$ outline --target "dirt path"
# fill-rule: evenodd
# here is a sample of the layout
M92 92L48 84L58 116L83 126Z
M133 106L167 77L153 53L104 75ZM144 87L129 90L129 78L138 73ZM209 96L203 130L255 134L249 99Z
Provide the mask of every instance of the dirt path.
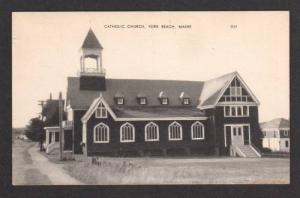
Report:
M37 147L32 147L28 150L31 155L33 161L33 165L42 173L47 174L47 175L53 185L78 185L83 184L67 174L64 169L63 169L61 164L55 164L51 162L44 156L40 153L39 152Z
M61 164L55 164L51 162L44 156L40 153L37 144L32 142L25 142L20 140L16 140L13 145L13 169L12 174L13 178L13 185L52 185L50 184L57 185L78 185L82 184L82 183L68 175L63 169Z
M31 147L35 146L35 142L27 142L19 140L15 140L13 144L12 151L12 179L13 185L49 185L52 183L51 182L47 176L47 175L42 174L38 169L33 166L33 161L28 151Z

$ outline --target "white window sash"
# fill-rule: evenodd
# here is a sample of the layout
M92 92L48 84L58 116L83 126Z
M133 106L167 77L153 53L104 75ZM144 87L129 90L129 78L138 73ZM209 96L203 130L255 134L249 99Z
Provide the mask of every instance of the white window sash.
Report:
M108 126L104 124L99 124L101 125L96 125L94 129L94 135L93 142L96 143L109 143L109 128Z
M168 130L169 136L169 140L174 141L178 140L182 140L182 126L180 124L176 122L177 123L173 123L169 125L169 132Z
M120 128L120 142L135 142L135 130L134 126L128 123L123 124Z

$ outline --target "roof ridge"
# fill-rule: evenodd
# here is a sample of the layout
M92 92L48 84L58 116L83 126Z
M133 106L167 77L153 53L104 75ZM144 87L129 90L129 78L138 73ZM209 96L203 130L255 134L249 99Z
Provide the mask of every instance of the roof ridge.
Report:
M202 83L206 81L189 80L177 80L161 79L132 79L134 78L130 79L132 78L125 79L127 78L121 79L123 78L106 78L106 80L126 80L130 81L128 80L137 81L162 81L177 82L197 82ZM73 76L68 76L69 79L78 79L81 77Z
M237 71L233 71L235 72L231 72L217 77L213 78L210 79L205 81L205 82L212 81L216 79L222 78L226 76L230 76L235 74L239 74L238 73Z

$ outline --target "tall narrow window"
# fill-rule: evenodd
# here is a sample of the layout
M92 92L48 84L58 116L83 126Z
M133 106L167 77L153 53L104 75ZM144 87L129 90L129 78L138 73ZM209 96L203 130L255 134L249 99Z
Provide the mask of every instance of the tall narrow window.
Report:
M159 139L159 129L158 125L152 122L148 123L145 127L145 141L158 141Z
M204 125L201 123L197 121L197 123L196 121L193 125L192 123L191 130L191 134L192 140L197 140L204 139Z
M106 124L102 123L99 124L94 127L94 143L108 143L109 141L109 128Z
M231 112L232 116L236 116L236 108L234 106L232 109L231 107Z
M182 127L178 122L174 122L170 124L168 128L169 132L169 140L182 140Z
M224 111L225 115L223 116L227 116L225 117L230 116L230 106L224 106L225 111L224 109Z
M237 116L242 116L243 115L242 111L242 107L241 106L237 106Z
M127 123L123 124L120 128L120 142L134 142L135 140L135 129L133 125L129 123Z
M249 106L243 106L243 115L249 116Z
M107 118L107 111L103 103L100 103L97 109L96 108L96 113L95 114L96 118Z
M287 139L285 142L285 146L288 148L289 147L289 143Z

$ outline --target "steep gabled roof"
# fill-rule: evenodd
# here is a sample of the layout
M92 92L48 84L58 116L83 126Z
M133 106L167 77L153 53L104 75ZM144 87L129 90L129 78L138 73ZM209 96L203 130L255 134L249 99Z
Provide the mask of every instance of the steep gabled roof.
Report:
M114 97L117 92L120 91L124 94L124 97L126 101L126 106L137 106L139 105L136 98L141 92L147 96L147 106L161 106L158 96L161 91L165 91L169 98L169 102L168 106L178 106L182 105L182 104L179 98L181 92L187 93L190 97L191 106L198 106L198 100L200 96L203 84L203 82L197 81L183 81L161 80L148 80L126 79L106 79L106 91L102 92L103 97L110 107L115 104ZM100 91L94 91L80 90L80 82L79 77L68 77L67 99L68 103L73 109L88 109L94 99L99 97Z
M233 72L211 80L203 82L204 81L187 81L165 80L148 80L126 79L106 79L106 91L102 92L103 97L109 106L115 105L114 96L121 92L127 103L123 106L139 106L139 105L136 99L141 94L147 97L147 106L153 107L162 105L158 99L160 91L163 91L169 99L168 107L173 107L182 106L182 101L180 100L180 96L184 91L184 94L189 96L190 100L190 106L201 107L214 107L225 90L229 85L232 80L236 76L240 78L237 72ZM80 84L79 77L68 77L67 100L68 104L74 109L88 109L95 98L99 98L100 91L94 91L80 90ZM241 79L241 82L245 83ZM255 96L253 96L255 101ZM252 95L251 91L249 90Z
M92 30L93 29L90 29L87 34L87 36L86 36L81 48L88 49L103 49L102 45L101 45L96 36Z
M280 128L290 128L290 121L286 119L282 118L278 118L271 120L267 122L261 123L260 125L261 129L266 129L277 128L275 129Z
M204 84L200 98L200 106L207 106L214 105L217 101L222 91L231 81L237 73L238 72L233 72L207 81Z
M256 104L260 104L258 100L238 73L239 72L234 72L227 74L211 80L205 82L202 91L200 98L200 103L199 108L213 107L218 103L221 97L224 93L226 89L230 86L230 84L234 78L236 78L240 81L242 85L246 90L255 102Z

